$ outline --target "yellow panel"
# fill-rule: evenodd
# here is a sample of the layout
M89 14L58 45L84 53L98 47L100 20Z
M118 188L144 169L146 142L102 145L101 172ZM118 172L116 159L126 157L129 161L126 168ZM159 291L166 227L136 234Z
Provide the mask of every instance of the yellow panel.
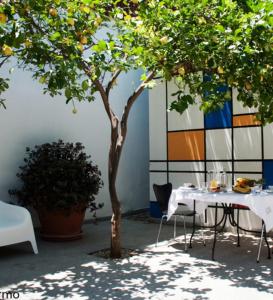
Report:
M255 119L255 115L251 114L245 114L247 115L233 116L233 125L234 127L245 126L260 125L260 122Z
M171 132L168 133L168 160L204 160L204 130L197 130L195 131Z

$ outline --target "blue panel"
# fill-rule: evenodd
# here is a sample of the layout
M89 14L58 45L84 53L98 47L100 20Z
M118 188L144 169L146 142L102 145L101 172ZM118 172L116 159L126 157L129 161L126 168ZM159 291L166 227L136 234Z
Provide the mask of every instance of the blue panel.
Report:
M265 182L264 183L264 187L268 187L269 185L273 185L273 161L271 160L264 160L263 163L263 168L264 174L263 178Z
M154 218L161 218L162 216L162 214L158 204L156 201L150 201L150 216Z
M232 125L232 101L226 101L224 105L223 109L213 112L206 114L205 115L205 129L222 128L230 128ZM229 89L227 85L222 85L218 87L218 91L225 93L226 93ZM205 74L203 79L205 82L211 80L211 76L209 74Z
M231 113L232 109L232 105L231 101L226 101L224 105L223 109L213 112L206 114L205 115L205 129L222 128L230 128L232 125L232 115Z

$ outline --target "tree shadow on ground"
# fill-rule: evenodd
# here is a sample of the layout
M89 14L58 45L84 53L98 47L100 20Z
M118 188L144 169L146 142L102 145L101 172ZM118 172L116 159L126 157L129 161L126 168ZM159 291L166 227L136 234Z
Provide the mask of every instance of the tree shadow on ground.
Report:
M236 247L236 236L226 234L219 236L216 251L216 261L211 261L211 253L212 239L210 235L207 239L207 247L203 246L200 238L197 234L194 240L192 249L185 253L183 244L174 243L169 246L166 245L172 229L171 227L161 234L163 242L157 247L147 245L147 235L143 241L144 252L128 259L116 260L103 259L96 256L87 254L86 248L76 250L71 249L64 244L64 249L53 245L48 246L47 252L37 256L31 254L28 247L24 248L15 246L0 249L0 264L5 266L0 270L7 273L6 277L0 276L0 290L13 290L20 293L20 299L92 299L96 300L113 299L135 299L139 300L148 299L194 299L199 300L212 299L211 295L217 287L219 282L223 283L229 288L241 288L265 295L270 296L273 291L272 280L272 266L273 260L267 260L265 247L263 248L260 265L256 263L256 254L258 239L253 237L242 237L240 249ZM156 233L157 225L147 234ZM148 225L146 232L141 233L145 236L151 225ZM77 247L82 246L79 241ZM43 247L47 247L46 242Z
M221 268L216 268L207 261L206 266L207 270L213 278L222 279L229 279L232 283L233 286L240 287L254 288L260 291L271 293L273 293L273 275L272 273L273 259L268 259L267 247L263 245L260 258L260 264L256 261L259 239L259 238L250 235L241 237L240 247L237 247L237 236L229 233L225 233L218 236L215 251L215 262L221 264ZM193 247L189 252L190 256L202 261L204 260L212 262L211 258L213 241L212 236L207 240L206 247L204 247L201 240L196 241L193 243ZM174 243L171 247L181 251L184 249L184 245L179 243ZM194 280L198 280L198 278L194 278ZM206 251L203 250L207 247Z
M49 265L48 273L41 274L38 269L34 269L32 273L32 278L22 275L22 281L12 285L12 290L20 293L21 299L102 299L160 299L173 297L175 298L178 291L182 294L194 295L194 299L210 299L204 294L211 289L201 288L181 288L179 282L186 276L190 275L190 268L191 264L184 263L178 264L166 251L154 253L149 251L128 259L118 260L110 260L87 255L71 265L67 264L60 264L53 271Z

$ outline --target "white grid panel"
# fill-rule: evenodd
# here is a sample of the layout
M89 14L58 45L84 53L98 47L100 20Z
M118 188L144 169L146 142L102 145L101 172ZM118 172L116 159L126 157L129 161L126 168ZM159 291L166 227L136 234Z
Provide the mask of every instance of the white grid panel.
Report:
M233 95L233 114L246 114L253 113L257 112L257 109L255 108L244 107L241 101L240 103L237 99L238 92L236 88L235 90L233 87L232 91Z
M226 159L231 159L232 157L232 146L231 133L231 129L218 129L216 130L207 130L206 133L206 157L209 161L211 159L215 160Z
M150 146L150 160L167 160L166 131L166 88L165 83L158 79L157 81L157 86L149 91L149 114L150 126L149 130Z
M261 128L259 127L249 127L247 128L234 128L234 158L237 159L260 159L262 158L261 147Z
M169 170L172 171L204 171L204 162L169 162Z
M184 183L191 183L199 187L204 180L204 174L200 173L169 173L169 179L172 184L174 189L180 187L181 185L182 187Z
M168 126L170 131L175 130L199 129L204 127L204 117L203 112L200 111L198 103L197 105L191 105L181 116L178 112L174 111L170 111L168 114ZM176 100L177 98L176 96L172 96L172 94L178 91L178 88L174 81L170 81L172 82L168 82L168 104L169 106L172 102ZM197 98L197 102L200 101Z
M264 127L264 158L267 159L273 159L273 124L271 124Z
M150 170L163 171L167 171L167 162L150 162Z
M232 171L232 162L230 161L231 162L214 161L212 162L207 162L207 170L210 171L208 170L217 171L224 171L222 170L228 171Z
M234 162L234 171L237 172L262 172L262 163L261 161L255 162L249 161L251 162Z

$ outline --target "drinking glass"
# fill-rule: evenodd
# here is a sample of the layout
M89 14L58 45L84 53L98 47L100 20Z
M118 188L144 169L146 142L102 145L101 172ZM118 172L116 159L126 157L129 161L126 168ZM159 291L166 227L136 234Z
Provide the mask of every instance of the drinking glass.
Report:
M208 187L209 183L207 182L201 182L200 187L201 187L201 191L203 192L207 192L208 191Z
M260 193L262 190L262 184L258 184L254 185L254 186L252 190L253 193L256 194Z

